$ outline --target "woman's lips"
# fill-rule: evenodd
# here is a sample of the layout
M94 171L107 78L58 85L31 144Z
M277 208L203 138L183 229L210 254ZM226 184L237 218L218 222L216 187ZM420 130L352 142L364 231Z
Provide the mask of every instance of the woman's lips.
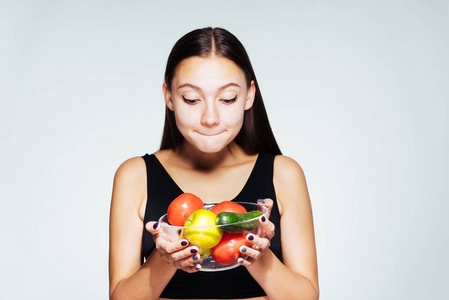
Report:
M199 134L205 136L211 137L219 135L223 133L224 131L217 133L208 133L196 132Z

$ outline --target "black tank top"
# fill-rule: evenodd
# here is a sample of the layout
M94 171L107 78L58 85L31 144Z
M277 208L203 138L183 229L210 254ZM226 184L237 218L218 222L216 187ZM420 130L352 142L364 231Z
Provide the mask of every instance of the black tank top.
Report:
M240 266L231 270L215 272L198 272L189 274L181 270L177 271L160 296L164 298L181 299L224 299L247 298L267 295L264 291L243 266ZM275 224L275 235L271 241L270 249L282 262L280 236L280 216L273 183L273 170L274 154L259 153L254 167L244 187L232 201L241 202L257 202L257 199L270 198L275 202L269 220ZM189 191L182 191L169 175L154 154L150 155L146 154L143 158L146 164L147 172L147 202L144 219L144 224L150 221L156 221L161 216L166 213L170 202L184 192ZM141 264L146 260L155 247L151 234L143 228Z

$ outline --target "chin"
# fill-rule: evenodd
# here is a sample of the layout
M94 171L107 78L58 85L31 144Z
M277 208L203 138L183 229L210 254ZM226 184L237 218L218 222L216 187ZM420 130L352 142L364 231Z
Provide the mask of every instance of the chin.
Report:
M216 145L213 145L209 146L205 146L195 147L201 152L207 154L212 154L217 153L221 151L226 148L227 145L220 146Z
M226 149L227 149L228 145L233 141L222 141L224 142L206 143L208 144L203 143L199 143L193 144L196 149L201 152L207 154L211 154L218 153Z

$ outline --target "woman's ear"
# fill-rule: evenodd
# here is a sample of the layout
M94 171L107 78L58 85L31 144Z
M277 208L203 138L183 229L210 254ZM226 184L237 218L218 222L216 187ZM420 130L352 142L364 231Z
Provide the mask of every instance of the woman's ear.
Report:
M173 111L174 110L173 105L171 93L167 86L167 83L164 83L163 86L163 92L166 104L166 105L169 109Z
M245 108L243 109L247 110L251 108L254 102L255 95L256 89L254 81L251 81L251 84L248 90L247 95L247 96L245 104Z

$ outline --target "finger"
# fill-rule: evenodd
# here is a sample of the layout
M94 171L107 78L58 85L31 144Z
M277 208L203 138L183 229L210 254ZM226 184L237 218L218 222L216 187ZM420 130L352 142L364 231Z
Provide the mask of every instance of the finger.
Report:
M201 269L201 265L200 264L196 264L188 267L182 268L182 270L188 273L193 273L197 272Z
M255 260L259 259L262 255L262 251L257 250L253 248L248 247L243 245L243 246L240 247L240 253L246 257L244 259L248 262L252 261L251 260L251 259Z
M239 258L238 260L238 264L244 266L250 266L251 264L251 262L243 258Z
M158 222L151 221L146 223L145 227L153 236L154 241L158 250L161 250L167 253L172 253L180 250L186 248L189 244L187 240L183 239L173 242L172 242L166 237L162 228Z
M197 265L200 260L201 259L199 254L194 254L196 255L189 255L191 256L179 262L179 265L181 269L187 268L191 266Z
M246 239L252 243L253 248L255 247L260 249L260 251L263 251L268 248L271 244L270 240L266 238L262 238L256 235L252 234L247 234Z
M193 261L188 262L190 263L185 263L183 266L190 264L199 259L200 256L198 252L198 248L195 246L191 247L189 247L185 249L171 253L170 258L176 261L178 261L188 259L192 259L193 257Z
M188 242L185 240L180 240L175 242L171 242L167 240L160 238L159 237L157 241L155 240L156 245L161 247L164 251L170 254L173 254L178 252L188 247ZM196 252L199 249L195 246L193 246L192 249L195 248ZM184 256L185 255L181 254L180 257Z
M201 258L197 250L195 249L189 248L184 250L172 253L166 253L161 251L161 258L165 261L171 265L172 265L178 269L182 269L183 270L188 269L200 260Z
M153 236L163 232L162 228L160 227L158 222L154 221L149 221L151 222L147 222L145 225L146 230L150 232Z
M265 237L271 240L275 234L275 225L264 216L261 216L259 219L259 229L261 230L261 234L258 236Z
M266 217L269 218L270 216L273 205L273 200L269 198L264 198L266 199L258 199L257 201L260 206L263 206L267 208L268 210Z

